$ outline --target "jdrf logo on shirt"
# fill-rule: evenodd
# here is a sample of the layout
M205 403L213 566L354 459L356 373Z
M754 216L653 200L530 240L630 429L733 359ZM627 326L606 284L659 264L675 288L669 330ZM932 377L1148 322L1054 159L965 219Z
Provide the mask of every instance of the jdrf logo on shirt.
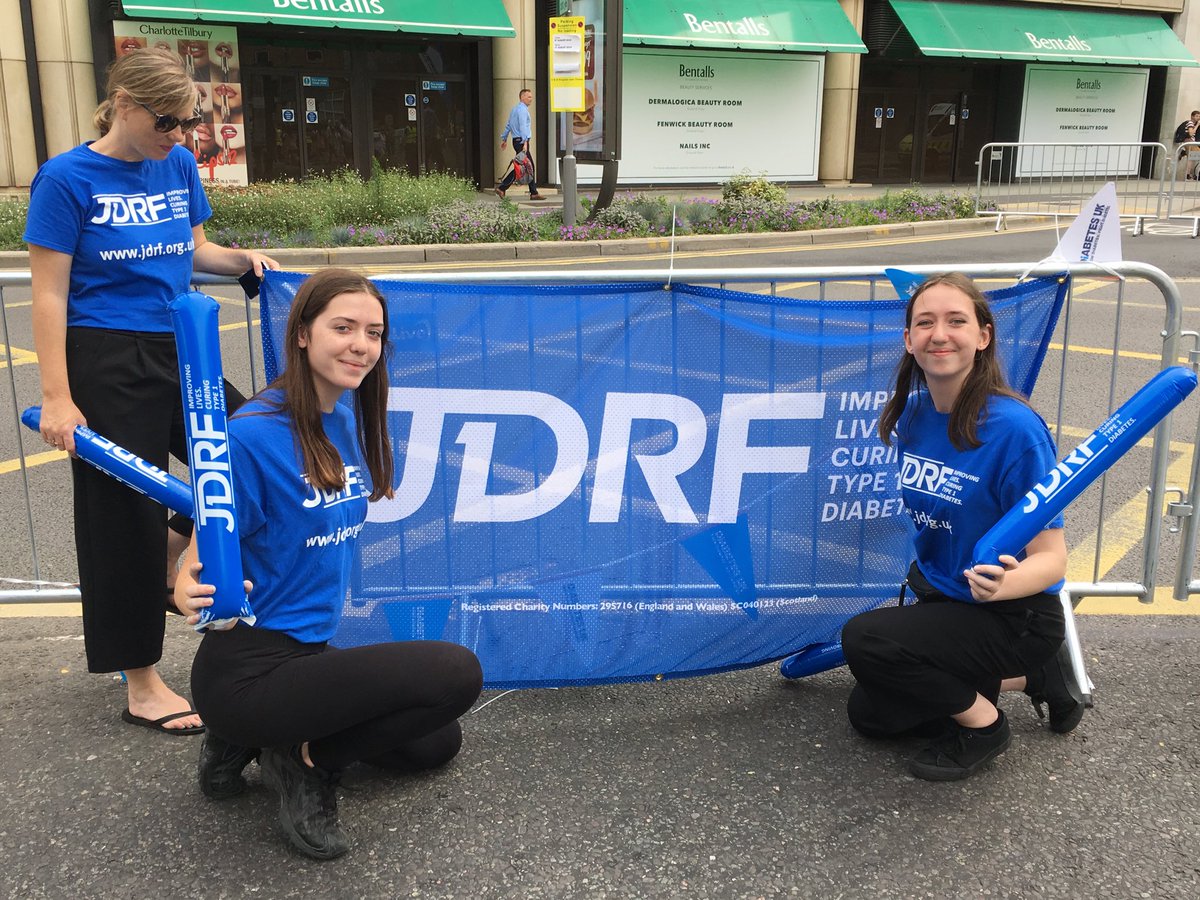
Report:
M318 490L309 485L310 495L304 500L303 505L306 509L318 507L328 508L350 500L357 499L368 495L367 491L358 466L348 465L344 467L344 487L337 491ZM307 474L303 479L308 483Z
M159 193L154 195L140 194L127 195L119 194L98 194L93 196L93 200L100 207L99 212L90 221L95 224L108 224L116 226L132 226L152 225L170 221L173 217L169 212L165 194Z
M901 472L901 482L904 487L935 496L939 495L953 469L938 461L917 456L906 452L903 457Z

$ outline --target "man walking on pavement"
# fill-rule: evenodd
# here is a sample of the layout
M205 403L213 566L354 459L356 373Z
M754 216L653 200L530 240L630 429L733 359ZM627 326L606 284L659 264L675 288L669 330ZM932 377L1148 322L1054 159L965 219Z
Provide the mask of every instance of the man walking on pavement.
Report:
M502 149L506 148L508 137L512 136L514 156L524 150L533 169L534 175L529 184L530 200L540 200L544 198L537 192L536 171L531 152L532 129L529 108L534 100L531 89L525 88L519 92L519 101L512 110L501 136L500 145ZM502 199L515 180L515 168L511 167L495 191Z

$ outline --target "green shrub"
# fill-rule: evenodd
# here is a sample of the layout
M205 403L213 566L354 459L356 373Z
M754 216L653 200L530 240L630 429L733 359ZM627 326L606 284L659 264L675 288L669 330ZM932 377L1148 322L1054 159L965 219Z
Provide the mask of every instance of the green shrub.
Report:
M28 208L28 201L23 198L0 199L0 250L23 250L27 249L22 237L25 227Z
M727 201L740 200L756 200L772 203L784 203L787 198L786 190L780 185L772 183L763 175L753 176L748 173L740 173L733 176L722 186L722 199Z
M537 240L539 236L537 226L532 216L507 203L499 204L483 201L468 202L460 200L430 211L428 218L426 243L469 243L518 242Z
M594 226L598 226L602 229L620 229L622 236L628 237L647 236L650 232L650 224L645 217L634 209L632 204L618 200L596 214L588 224Z

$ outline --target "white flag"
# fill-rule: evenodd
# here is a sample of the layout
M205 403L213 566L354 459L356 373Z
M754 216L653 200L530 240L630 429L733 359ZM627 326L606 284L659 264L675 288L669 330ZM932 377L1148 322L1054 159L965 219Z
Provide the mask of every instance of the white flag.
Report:
M1059 242L1051 258L1069 262L1113 263L1122 261L1120 215L1115 184L1110 181L1087 202Z

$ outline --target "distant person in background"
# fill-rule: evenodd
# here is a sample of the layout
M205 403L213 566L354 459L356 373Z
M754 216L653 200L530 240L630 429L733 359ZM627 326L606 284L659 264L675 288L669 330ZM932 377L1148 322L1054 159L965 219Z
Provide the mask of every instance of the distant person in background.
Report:
M536 182L536 169L531 152L532 125L529 109L533 101L533 95L531 89L525 88L520 91L519 100L510 113L507 123L501 134L500 147L506 149L509 136L512 137L514 156L524 150L528 157L530 164L534 166L534 177L529 181L530 200L540 200L544 198L538 192ZM515 170L510 168L497 188L496 192L502 199L515 180Z
M1195 180L1195 165L1189 154L1187 149L1180 146L1187 143L1196 141L1197 128L1200 127L1200 110L1192 110L1190 118L1180 123L1175 132L1174 140L1178 148L1177 158L1181 161L1187 160L1185 167L1186 180Z

